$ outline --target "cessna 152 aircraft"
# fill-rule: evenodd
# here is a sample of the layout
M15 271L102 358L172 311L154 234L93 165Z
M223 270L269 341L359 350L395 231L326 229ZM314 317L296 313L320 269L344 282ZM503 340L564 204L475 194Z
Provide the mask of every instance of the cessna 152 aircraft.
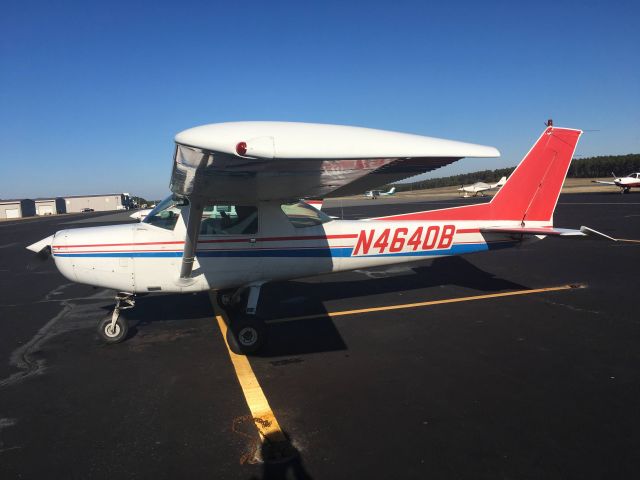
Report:
M469 197L469 194L473 194L473 196L477 196L479 192L484 197L484 192L493 189L502 187L506 182L506 177L503 176L499 181L493 184L488 184L484 182L477 182L471 185L463 186L457 190L463 192L465 198Z
M397 187L392 187L387 191L374 190L366 191L364 195L364 196L368 198L375 199L381 196L391 196L395 194L396 188Z
M174 194L159 204L140 223L62 230L27 247L43 256L52 255L61 274L73 281L117 290L114 312L99 322L98 332L106 342L115 343L125 339L129 327L123 311L135 305L135 294L152 292L195 292L216 289L218 301L232 313L226 341L237 353L253 353L263 344L267 329L256 314L261 287L265 282L414 261L437 256L459 255L508 247L547 236L573 237L589 234L604 235L582 226L580 231L554 228L553 212L581 131L550 126L546 129L500 191L488 203L362 220L335 220L298 199L358 194L377 185L386 184L447 165L464 157L498 157L500 152L492 147L414 135L346 126L276 122L242 122L204 125L177 134L170 188Z
M624 177L617 177L613 172L612 174L614 181L609 181L593 180L592 182L594 183L612 185L619 187L622 194L629 193L632 187L640 187L640 173L632 173Z

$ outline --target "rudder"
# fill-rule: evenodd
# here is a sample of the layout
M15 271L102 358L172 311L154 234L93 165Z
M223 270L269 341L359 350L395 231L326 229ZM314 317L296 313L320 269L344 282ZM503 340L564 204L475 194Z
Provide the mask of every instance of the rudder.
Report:
M528 221L545 222L552 222L553 213L578 141L582 131L573 129L551 127L550 125L543 133L513 172L502 187L489 203L404 214L378 218L378 220L418 221L465 220L492 221L518 221L521 225Z
M582 132L578 130L552 127L548 127L510 176L506 183L490 202L489 212L491 219L529 221L551 221L555 207L578 141Z

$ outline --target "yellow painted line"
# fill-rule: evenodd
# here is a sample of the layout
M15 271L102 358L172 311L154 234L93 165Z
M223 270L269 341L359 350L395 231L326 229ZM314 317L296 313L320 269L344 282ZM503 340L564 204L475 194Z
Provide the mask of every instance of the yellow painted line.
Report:
M397 310L422 307L487 299L521 295L527 295L539 293L558 291L580 288L586 288L585 284L567 284L559 286L534 289L528 289L506 292L473 296L446 299L413 303L351 310L334 312L328 312L321 314L283 318L279 319L267 320L266 323L282 323L303 320L351 315L374 312Z
M226 340L227 324L224 318L216 311L216 319L236 374L252 416L253 420L262 440L267 440L271 442L285 442L286 438L274 414L246 356L236 354L230 350Z
M616 239L617 241L622 242L636 243L640 243L640 240L630 239Z

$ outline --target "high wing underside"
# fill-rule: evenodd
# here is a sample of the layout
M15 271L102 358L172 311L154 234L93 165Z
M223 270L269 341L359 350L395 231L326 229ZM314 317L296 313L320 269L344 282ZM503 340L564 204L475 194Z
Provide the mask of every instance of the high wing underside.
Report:
M401 133L347 126L278 122L239 122L207 125L187 130L176 136L176 148L170 189L177 195L189 197L196 196L207 200L245 201L284 200L313 197L331 197L355 194L450 164L464 157L497 157L500 153L492 147Z

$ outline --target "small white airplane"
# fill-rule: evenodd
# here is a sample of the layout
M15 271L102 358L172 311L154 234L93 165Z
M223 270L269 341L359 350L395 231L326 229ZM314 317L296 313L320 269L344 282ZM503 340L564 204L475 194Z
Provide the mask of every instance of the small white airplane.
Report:
M154 209L152 208L149 208L145 209L140 209L131 214L130 217L138 220L141 221Z
M457 190L464 193L464 197L467 198L471 195L468 194L473 194L473 196L477 196L479 193L483 196L485 196L484 192L490 190L502 187L506 183L507 179L504 175L497 183L490 184L483 182L477 182L471 185L467 186L463 186Z
M553 227L554 209L581 131L548 126L503 187L488 203L362 220L335 220L298 199L353 195L375 185L391 183L416 174L417 170L430 171L465 157L498 157L500 152L492 147L394 132L345 126L276 122L241 122L206 125L186 130L177 135L170 189L173 193L149 213L141 223L62 230L27 247L42 257L52 256L60 272L71 281L117 290L115 310L98 322L98 332L108 344L125 340L129 326L124 311L135 306L135 295L156 292L184 293L214 290L219 302L229 313L228 345L237 353L254 353L264 342L268 330L257 314L261 286L268 282L510 247L551 236L570 237L592 234L614 240L583 226L579 231Z
M384 192L385 191L375 190L370 190L365 192L364 196L368 198L375 199L381 196L391 196L395 194L396 188L397 187L391 187L388 191Z
M632 173L624 177L617 177L613 172L612 174L614 181L609 181L593 180L592 182L594 183L612 185L619 187L622 194L629 193L631 188L635 188L640 187L640 173Z

